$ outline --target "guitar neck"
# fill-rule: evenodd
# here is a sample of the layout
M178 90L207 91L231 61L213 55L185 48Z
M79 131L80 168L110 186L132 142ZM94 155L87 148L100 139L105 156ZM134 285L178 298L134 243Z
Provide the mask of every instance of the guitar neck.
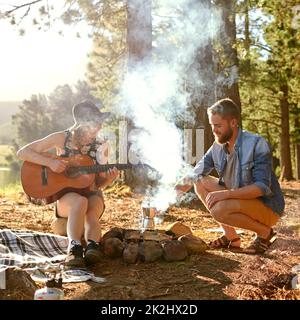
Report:
M131 164L105 164L103 165L99 164L101 165L82 166L80 168L81 173L82 171L89 174L90 173L94 173L105 172L109 170L109 169L116 168L119 170L123 170L127 169L138 168L146 167L146 165L140 164L135 164L137 165Z

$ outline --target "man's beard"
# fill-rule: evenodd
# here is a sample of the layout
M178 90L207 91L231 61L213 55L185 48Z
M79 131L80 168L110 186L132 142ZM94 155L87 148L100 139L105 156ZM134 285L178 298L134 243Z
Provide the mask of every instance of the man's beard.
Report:
M233 134L233 131L231 127L229 127L227 132L218 137L219 136L215 136L215 139L217 143L222 144L223 144L229 141L231 138Z

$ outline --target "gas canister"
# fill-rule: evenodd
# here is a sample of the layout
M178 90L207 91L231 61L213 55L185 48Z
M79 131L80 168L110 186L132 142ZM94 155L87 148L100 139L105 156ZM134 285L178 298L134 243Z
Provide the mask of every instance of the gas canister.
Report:
M48 280L46 283L46 287L37 290L34 295L34 300L63 300L64 298L64 293L62 289L62 279L57 280L56 282L53 278L52 280Z

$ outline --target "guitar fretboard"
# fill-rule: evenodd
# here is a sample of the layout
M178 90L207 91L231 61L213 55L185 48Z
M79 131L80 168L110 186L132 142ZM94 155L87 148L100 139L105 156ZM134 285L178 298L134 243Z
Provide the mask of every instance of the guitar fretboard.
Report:
M88 174L92 173L105 172L115 167L116 168L119 170L122 170L136 168L149 168L149 166L144 164L107 164L105 165L97 165L85 166L81 166L77 167L78 169L78 171L83 172Z

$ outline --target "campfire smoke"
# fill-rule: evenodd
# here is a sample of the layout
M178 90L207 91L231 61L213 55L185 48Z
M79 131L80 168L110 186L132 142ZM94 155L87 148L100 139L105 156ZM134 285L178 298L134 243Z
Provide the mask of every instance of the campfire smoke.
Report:
M212 66L203 67L203 70L199 70L199 66L192 67L199 48L204 48L218 32L221 24L220 15L215 9L212 16L212 10L206 5L210 1L186 0L157 0L152 2L153 6L152 12L154 35L152 60L146 59L144 63L138 64L126 74L122 89L122 101L116 107L115 112L132 120L136 128L141 129L129 137L130 141L141 162L145 162L161 173L157 188L149 190L148 194L154 207L164 212L169 205L176 202L176 194L174 186L178 178L192 172L193 167L185 162L183 158L183 137L182 132L177 126L178 121L192 123L194 122L195 116L189 108L191 97L191 92L186 91L187 72L189 81L197 88L197 94L201 95L211 84L206 76ZM143 15L135 18L143 21Z

